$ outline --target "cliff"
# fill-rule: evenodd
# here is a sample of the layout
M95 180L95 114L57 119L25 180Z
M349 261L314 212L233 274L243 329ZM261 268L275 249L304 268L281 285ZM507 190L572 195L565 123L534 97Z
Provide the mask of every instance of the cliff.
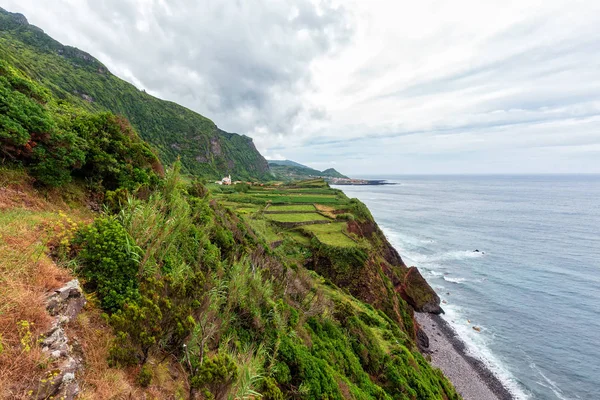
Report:
M88 54L63 47L30 26L21 16L4 14L0 51L0 118L0 279L3 288L0 292L0 398L82 397L87 399L126 398L174 398L357 399L461 399L449 381L418 352L423 335L414 319L414 310L440 312L439 299L414 267L408 268L384 236L365 205L318 179L279 185L203 185L197 176L182 176L183 158L165 171L160 159L127 119L98 106L99 100L134 108L136 103L124 102L131 87L110 74ZM222 132L205 120L215 135L198 137L206 146L194 148L203 175L224 171L247 154L252 142L243 136ZM99 90L75 95L53 81L66 86L97 73L124 90L117 96ZM261 163L245 163L246 174L262 170ZM153 107L179 107L152 99ZM56 68L41 72L41 62L49 62Z

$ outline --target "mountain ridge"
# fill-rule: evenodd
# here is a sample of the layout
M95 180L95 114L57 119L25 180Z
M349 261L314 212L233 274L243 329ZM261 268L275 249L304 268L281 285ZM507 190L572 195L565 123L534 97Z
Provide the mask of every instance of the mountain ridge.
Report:
M329 168L323 171L320 171L291 160L267 160L272 173L276 178L284 180L299 180L316 177L329 178L343 178L348 179L348 177L342 174L333 168Z
M157 98L112 74L105 65L88 53L74 47L64 45L49 36L41 29L29 23L24 15L10 12L0 8L0 56L26 72L31 77L45 84L58 98L81 106L91 111L109 111L126 117L144 140L148 141L157 151L164 162L170 164L180 158L186 171L198 175L211 178L231 174L243 179L260 179L269 176L269 167L263 156L259 153L250 137L223 131L210 119L173 102Z

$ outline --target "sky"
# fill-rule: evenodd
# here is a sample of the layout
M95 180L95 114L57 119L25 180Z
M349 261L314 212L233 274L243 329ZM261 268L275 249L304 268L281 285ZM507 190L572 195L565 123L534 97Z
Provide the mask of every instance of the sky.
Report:
M250 136L266 158L291 159L318 169L333 167L349 175L467 173L600 173L600 0L459 0L447 1L361 0L297 0L293 1L259 0L45 0L42 8L39 0L0 0L0 6L12 12L19 12L60 42L83 49L100 60L116 75L158 97L177 102L212 119L222 129Z

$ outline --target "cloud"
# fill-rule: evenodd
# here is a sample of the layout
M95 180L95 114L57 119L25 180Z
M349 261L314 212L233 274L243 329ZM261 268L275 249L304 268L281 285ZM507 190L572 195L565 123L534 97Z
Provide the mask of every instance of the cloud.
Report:
M304 92L311 90L310 64L315 60L347 44L353 34L346 10L327 1L313 2L309 0L295 1L293 7L286 3L255 0L236 1L150 0L91 0L81 1L49 0L43 9L33 0L8 1L7 8L25 13L33 24L37 24L58 40L80 47L97 56L116 74L158 96L174 100L215 120L222 129L261 136L291 134L294 121L304 115L308 118L323 118L323 112L304 101Z
M600 2L592 0L507 1L503 0L442 2L431 0L416 2L381 0L343 2L302 0L292 2L159 0L109 0L99 1L51 0L41 9L34 0L9 0L5 8L22 13L57 39L94 54L120 76L158 96L178 102L213 119L222 129L249 134L265 154L290 158L307 164L323 166L333 162L342 173L381 172L600 172L598 149L600 142L600 29Z

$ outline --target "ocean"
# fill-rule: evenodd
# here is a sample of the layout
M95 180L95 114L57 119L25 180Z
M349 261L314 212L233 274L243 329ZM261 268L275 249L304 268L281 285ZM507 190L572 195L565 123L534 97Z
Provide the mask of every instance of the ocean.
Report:
M373 186L337 186L349 196L358 198L368 206L380 227L408 265L416 265L443 300L444 316L466 344L470 354L482 360L504 383L517 399L600 399L600 175L542 175L538 176L394 176L365 178L385 178L397 185ZM472 326L481 327L479 333Z

